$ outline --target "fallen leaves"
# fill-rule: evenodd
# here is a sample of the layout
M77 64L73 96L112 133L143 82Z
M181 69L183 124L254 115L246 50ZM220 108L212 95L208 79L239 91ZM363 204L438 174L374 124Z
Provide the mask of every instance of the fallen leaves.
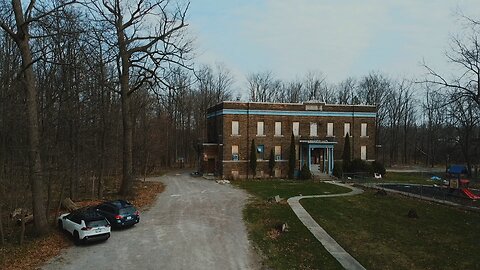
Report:
M72 245L71 240L66 235L59 231L53 230L50 234L41 238L36 238L27 242L21 246L9 244L4 246L0 246L0 269L5 270L21 270L38 269L43 263L60 254L63 249ZM161 182L149 182L135 181L134 186L134 192L135 196L129 201L142 210L146 210L156 199L158 194L164 191L165 187ZM80 207L84 207L97 205L105 201L96 199L74 202ZM111 197L105 198L109 200L122 198L117 195Z
M37 269L42 264L52 258L60 254L63 249L71 245L71 241L60 232L56 231L45 237L35 239L21 246L14 246L10 245L2 248L2 253L5 252L0 259L1 263L0 268L6 270L14 270Z

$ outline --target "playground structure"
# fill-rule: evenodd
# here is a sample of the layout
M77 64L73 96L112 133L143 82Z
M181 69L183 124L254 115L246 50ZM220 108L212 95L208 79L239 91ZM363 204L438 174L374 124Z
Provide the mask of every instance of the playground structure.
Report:
M473 200L477 200L480 199L480 196L476 194L469 189L470 180L466 179L462 179L461 177L465 177L468 175L467 167L460 165L451 165L447 170L446 176L450 178L448 181L449 192L451 193L457 191L463 195Z

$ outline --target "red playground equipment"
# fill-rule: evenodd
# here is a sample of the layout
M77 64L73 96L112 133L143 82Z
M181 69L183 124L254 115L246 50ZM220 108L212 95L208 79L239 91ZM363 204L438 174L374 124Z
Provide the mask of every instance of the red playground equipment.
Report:
M480 199L480 196L477 195L473 193L472 192L470 189L466 188L462 188L461 190L465 195L471 199L476 200Z
M451 191L456 190L458 190L463 194L469 198L473 200L477 200L480 199L480 196L475 194L468 188L470 181L466 179L451 179L449 182L449 187Z

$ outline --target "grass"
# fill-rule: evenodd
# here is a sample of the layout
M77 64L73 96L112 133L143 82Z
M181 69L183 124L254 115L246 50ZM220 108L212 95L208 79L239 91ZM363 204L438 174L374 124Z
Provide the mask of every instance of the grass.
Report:
M277 195L283 198L291 197L300 194L305 195L348 192L348 189L325 183L282 181L245 181L241 182L234 182L234 184L246 190L254 196L244 210L244 218L246 222L250 238L263 256L263 267L267 269L342 269L341 265L329 254L317 240L300 221L285 201L278 203L268 203L267 199ZM289 227L288 232L281 233L275 228L282 223L287 223Z
M480 269L479 253L480 225L480 214L456 209L423 201L414 200L393 195L379 196L372 191L357 196L315 199L305 199L300 202L318 223L364 266L368 269ZM419 216L418 220L406 217L410 209L415 209Z

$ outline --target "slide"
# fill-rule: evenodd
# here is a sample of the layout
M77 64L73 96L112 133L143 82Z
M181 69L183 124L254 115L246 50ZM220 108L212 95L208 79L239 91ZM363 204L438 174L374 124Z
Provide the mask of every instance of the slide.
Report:
M465 195L471 199L475 200L480 199L480 196L476 195L477 194L472 193L472 191L466 188L463 188L462 191Z

